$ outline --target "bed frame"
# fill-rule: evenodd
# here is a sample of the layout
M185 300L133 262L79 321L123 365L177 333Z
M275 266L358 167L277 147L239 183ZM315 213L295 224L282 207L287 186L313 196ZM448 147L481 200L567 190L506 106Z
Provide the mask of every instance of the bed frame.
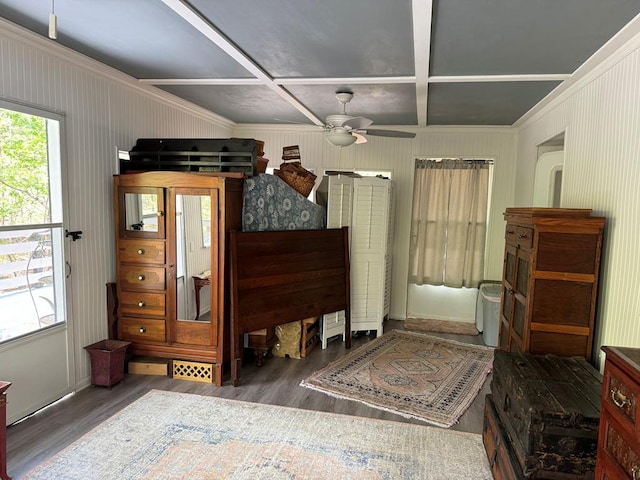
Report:
M242 362L243 334L250 332L345 309L345 347L351 348L350 303L350 277L347 227L337 229L272 231L254 232L230 232L231 340L231 375L233 385L238 387Z

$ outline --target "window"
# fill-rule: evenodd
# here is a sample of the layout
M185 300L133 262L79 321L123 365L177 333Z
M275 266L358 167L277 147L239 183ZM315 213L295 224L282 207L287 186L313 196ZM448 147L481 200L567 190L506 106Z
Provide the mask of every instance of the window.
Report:
M26 107L0 102L0 308L3 313L0 319L0 343L64 322L63 308L64 274L60 152L60 117Z
M484 160L449 159L416 159L415 171L410 250L410 282L419 285L427 284L454 287L477 287L483 276L488 210L489 187L492 161Z

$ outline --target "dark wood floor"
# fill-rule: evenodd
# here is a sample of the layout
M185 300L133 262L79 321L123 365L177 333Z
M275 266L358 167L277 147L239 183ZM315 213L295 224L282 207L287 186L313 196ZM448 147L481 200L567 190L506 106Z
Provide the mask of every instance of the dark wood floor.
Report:
M354 401L339 399L299 386L300 382L312 373L346 353L343 342L338 340L330 342L325 351L318 346L304 359L273 358L260 368L248 361L242 370L241 386L235 388L231 386L228 371L225 378L225 385L218 388L211 384L174 379L163 376L137 375L126 375L124 381L109 390L102 387L87 388L8 428L8 473L14 480L18 480L32 468L50 457L115 413L150 390L155 389L183 392L254 402L419 424L423 422L369 407ZM489 392L489 377L475 401L452 429L466 432L481 433L485 395ZM430 333L437 336L474 344L483 344L481 335L474 336ZM353 338L353 348L373 339L365 335ZM388 320L384 329L402 328L402 322Z

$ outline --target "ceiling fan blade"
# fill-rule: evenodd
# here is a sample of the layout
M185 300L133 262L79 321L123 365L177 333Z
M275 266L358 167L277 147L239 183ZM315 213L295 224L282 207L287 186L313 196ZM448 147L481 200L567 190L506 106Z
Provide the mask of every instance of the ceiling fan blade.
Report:
M367 127L373 123L372 120L365 117L357 116L359 117L353 117L343 122L342 126L351 128L356 130L363 129Z
M386 137L407 138L415 138L416 134L412 132L408 132L391 130L384 130L374 129L370 130L368 129L361 132L369 135Z
M362 135L356 132L351 132L353 136L355 136L357 139L355 143L358 144L367 143L367 138Z

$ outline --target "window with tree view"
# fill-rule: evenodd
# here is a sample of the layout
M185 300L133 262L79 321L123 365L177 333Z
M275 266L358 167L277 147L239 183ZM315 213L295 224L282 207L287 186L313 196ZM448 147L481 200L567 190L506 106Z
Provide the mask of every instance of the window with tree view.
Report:
M59 138L60 122L57 116L25 107L0 103L0 311L0 343L64 322L63 306L64 272L62 220L62 206Z

